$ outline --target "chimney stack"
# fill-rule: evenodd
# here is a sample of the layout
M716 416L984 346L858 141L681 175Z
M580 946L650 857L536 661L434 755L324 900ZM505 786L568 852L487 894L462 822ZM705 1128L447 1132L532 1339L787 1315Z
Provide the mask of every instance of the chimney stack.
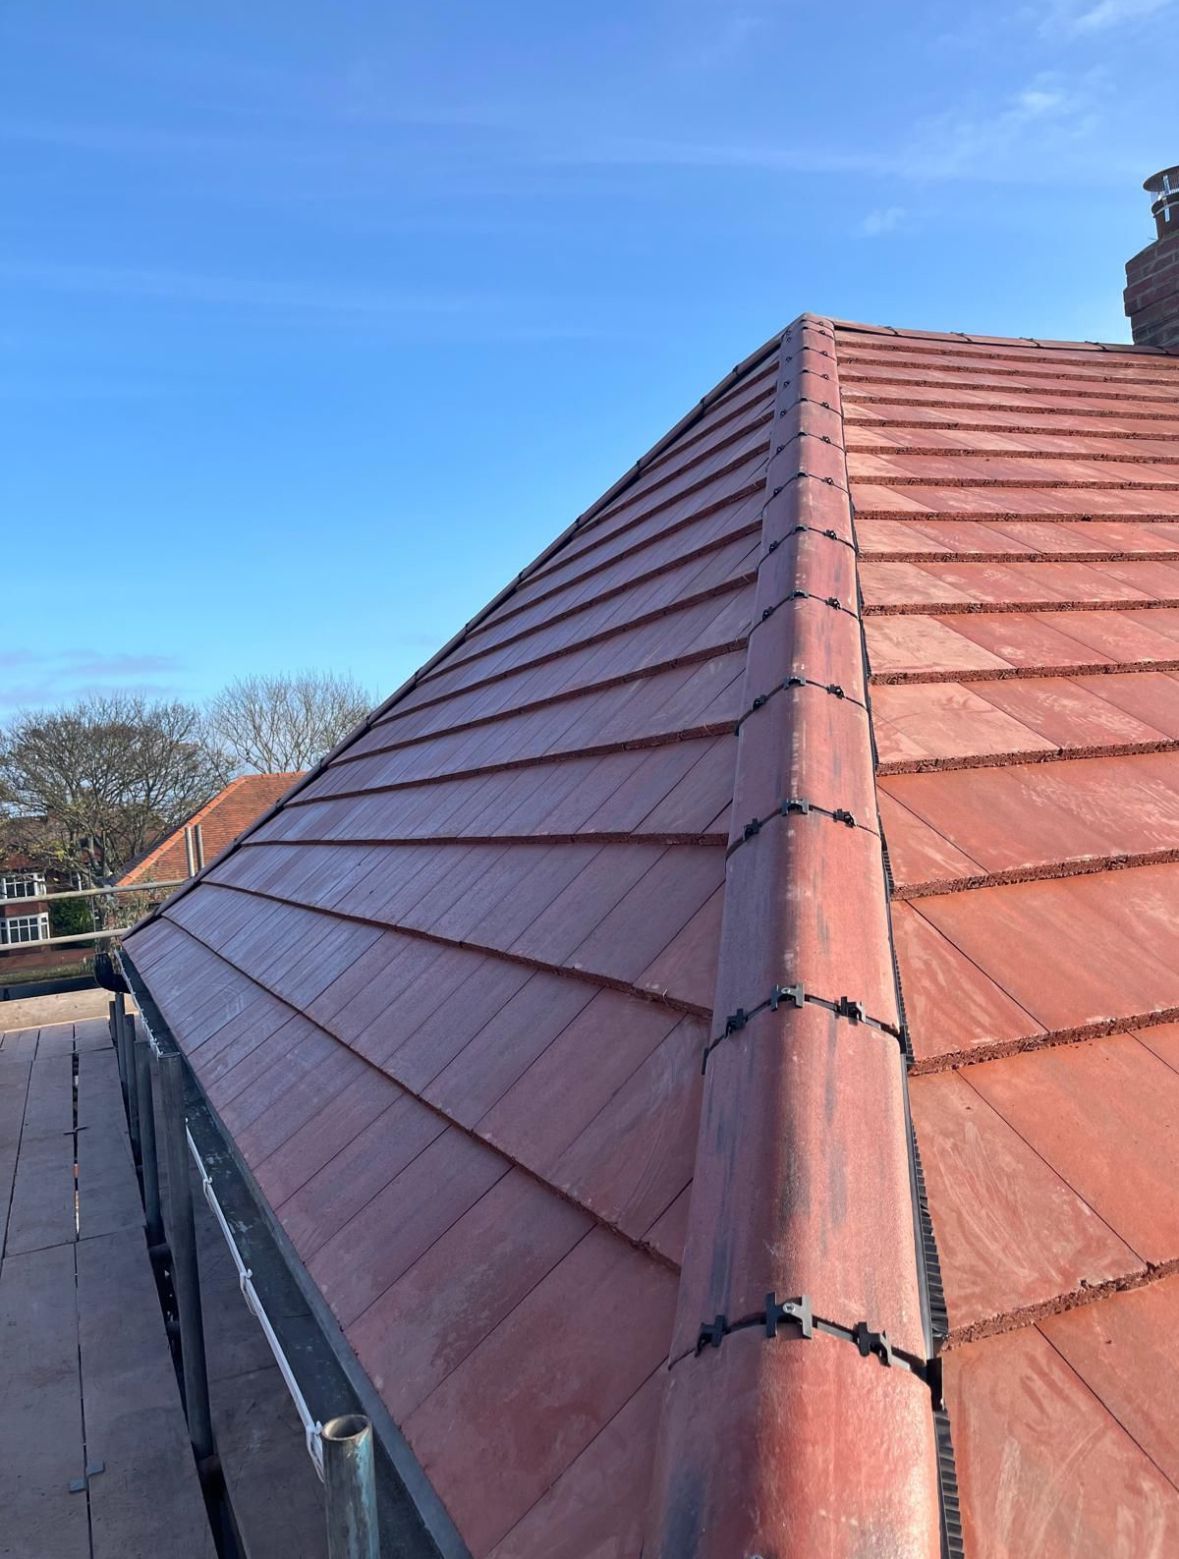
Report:
M1156 239L1126 264L1127 284L1124 295L1125 312L1130 319L1133 339L1136 344L1179 351L1179 169L1179 164L1160 171L1145 181L1144 189L1153 196L1151 208L1157 231Z

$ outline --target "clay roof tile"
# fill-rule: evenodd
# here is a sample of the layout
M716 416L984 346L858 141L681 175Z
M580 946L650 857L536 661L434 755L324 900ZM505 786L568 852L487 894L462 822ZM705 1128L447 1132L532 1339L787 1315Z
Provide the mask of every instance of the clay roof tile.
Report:
M1179 470L1167 441L1179 423L1179 357L1127 348L898 330L802 316L736 370L438 655L126 943L204 1091L473 1554L501 1559L863 1553L993 1553L1165 1552L1179 1528L1179 1464L1160 1402L1179 1381L1159 1338L1175 1305L1179 982Z

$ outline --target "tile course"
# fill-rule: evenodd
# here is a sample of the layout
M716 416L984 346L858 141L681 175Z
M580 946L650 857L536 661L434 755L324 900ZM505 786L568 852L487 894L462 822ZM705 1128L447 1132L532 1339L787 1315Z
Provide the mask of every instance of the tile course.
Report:
M1176 803L1175 567L1166 560L1179 510L1172 496L1179 360L1079 348L1068 357L1029 345L994 352L1028 365L1018 379L998 376L996 356L981 347L972 363L944 344L892 341L864 354L862 329L836 331L858 362L854 385L841 373L849 445L921 453L862 456L851 487L858 515L866 622L900 971L917 1063L909 1083L949 1310L945 1370L968 1554L1163 1554L1177 1540L1179 1468L1160 1404L1172 1400L1179 1381L1144 1322L1173 1308L1179 1245L1174 1187L1179 1166L1179 1080L1168 1018L1179 995L1179 868L1172 831ZM940 385L936 413L927 390L911 400L907 382Z

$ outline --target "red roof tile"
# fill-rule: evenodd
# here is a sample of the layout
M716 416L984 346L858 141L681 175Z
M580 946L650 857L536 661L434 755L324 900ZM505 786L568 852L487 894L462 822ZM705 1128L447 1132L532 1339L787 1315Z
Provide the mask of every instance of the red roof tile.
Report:
M1179 623L1179 359L1147 351L898 332L804 318L736 373L232 851L128 940L127 949L246 1162L475 1556L858 1554L862 1548L931 1557L957 1537L954 1462L971 1554L1164 1553L1179 1533L1176 1451L1162 1399L1175 1374L1163 1345L1179 1231L1170 1190L1179 1164ZM944 1351L948 1421L931 1354Z
M1176 569L1168 560L1179 511L1173 492L1179 360L1117 349L1058 352L1031 343L967 347L911 337L885 341L851 325L836 332L856 502L884 833L889 847L897 954L915 1061L909 1087L947 1299L945 1377L968 1553L974 1555L1163 1554L1179 1540L1179 1468L1158 1403L1170 1398L1178 1377L1154 1340L1175 1302L1163 1275L1179 1262L1173 1186L1179 1166L1179 1082L1163 1025L1179 998L1179 833Z

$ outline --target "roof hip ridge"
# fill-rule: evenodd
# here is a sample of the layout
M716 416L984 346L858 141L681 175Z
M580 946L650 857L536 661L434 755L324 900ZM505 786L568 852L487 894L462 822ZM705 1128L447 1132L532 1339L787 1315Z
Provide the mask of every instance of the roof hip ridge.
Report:
M834 332L830 321L804 313L782 334L753 618L760 628L748 641L732 810L735 843L747 818L768 819L727 861L717 980L685 1248L644 1555L651 1559L731 1559L731 1555L851 1553L864 1530L891 1537L890 1552L925 1559L942 1554L937 1402L924 1375L892 1366L894 1349L925 1361L936 1383L920 1183L909 1118L900 1010L881 841L869 828L831 827L831 813L878 818L857 570ZM756 1024L740 1021L766 995L803 987L838 998L826 1004L773 1000ZM768 698L788 678L812 697ZM799 1323L813 1313L837 1323L833 1333ZM884 1337L883 1346L848 1347L846 1338ZM790 795L811 798L807 810L781 804ZM734 1323L750 1315L775 1318L761 1327Z

